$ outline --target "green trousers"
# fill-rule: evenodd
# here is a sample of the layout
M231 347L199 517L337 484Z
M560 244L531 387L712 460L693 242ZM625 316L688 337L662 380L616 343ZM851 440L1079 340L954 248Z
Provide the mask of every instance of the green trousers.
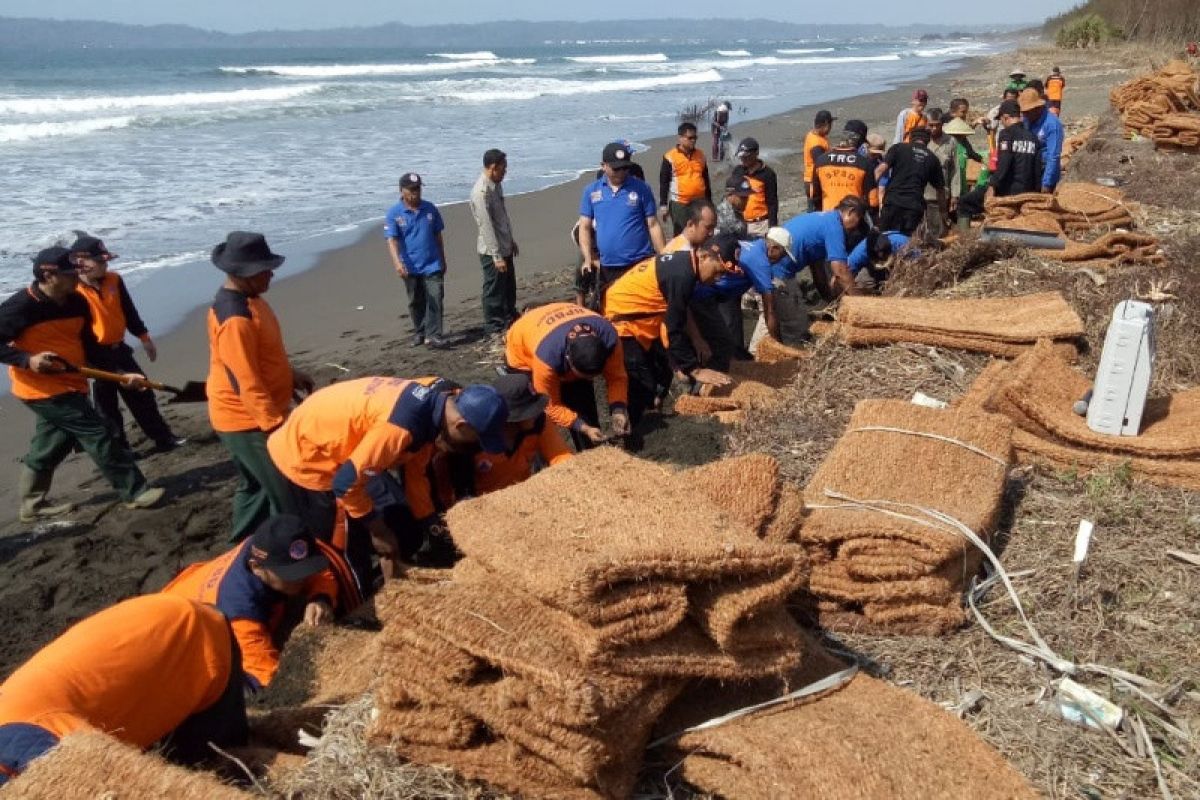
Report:
M234 494L232 529L230 541L240 541L252 534L261 522L273 515L292 512L290 489L287 480L274 464L267 448L267 434L259 430L241 432L217 432L218 437L229 452L239 477L239 484Z
M119 444L110 427L83 393L69 392L45 399L22 401L36 414L37 420L33 439L23 463L35 472L51 474L73 450L77 443L89 455L106 479L126 501L132 500L146 488L147 481L128 451Z

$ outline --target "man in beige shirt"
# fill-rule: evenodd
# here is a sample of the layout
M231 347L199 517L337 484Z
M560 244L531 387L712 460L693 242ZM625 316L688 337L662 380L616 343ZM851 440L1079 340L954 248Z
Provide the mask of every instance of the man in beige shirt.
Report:
M505 153L497 149L489 149L483 155L483 170L472 190L470 198L470 208L479 230L477 247L483 272L483 278L481 298L485 332L489 335L502 335L509 325L519 316L516 305L515 255L520 251L513 237L501 184L507 172L507 158Z

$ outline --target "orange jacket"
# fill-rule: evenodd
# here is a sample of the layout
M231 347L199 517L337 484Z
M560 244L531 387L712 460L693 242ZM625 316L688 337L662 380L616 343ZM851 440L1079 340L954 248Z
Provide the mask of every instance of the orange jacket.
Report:
M822 152L828 151L830 147L827 137L820 135L814 130L806 134L803 145L804 175L803 179L807 183L812 184L815 158L814 151L818 149Z
M279 426L287 415L292 400L293 374L284 346L278 321L268 303L262 297L249 297L231 289L221 288L207 314L210 360L207 381L208 407L212 427L218 432L269 431Z
M1061 102L1065 86L1065 79L1060 75L1051 75L1045 80L1044 84L1046 97L1048 100Z
M532 475L535 462L539 459L547 466L553 466L568 460L573 455L555 426L546 424L546 418L542 416L534 430L522 432L520 440L511 453L499 456L480 453L474 457L476 491L479 495L501 490L525 480Z
M625 371L622 346L615 327L603 317L583 307L570 303L554 303L529 310L510 326L506 341L506 364L511 369L529 373L534 391L550 396L545 415L558 427L577 429L582 423L576 412L562 404L562 384L577 380L566 363L566 350L569 337L575 325L587 324L610 351L603 370L610 410L624 409L628 398L628 379Z
M660 173L660 204L665 206L670 201L686 204L699 199L711 199L711 192L707 163L703 152L698 148L693 148L691 155L686 155L676 146L665 152Z
M437 437L448 393L412 380L382 377L370 377L336 383L312 394L294 410L283 425L268 437L268 449L275 464L291 482L314 491L332 491L352 518L371 516L374 506L364 486L370 474L398 466Z
M247 683L251 689L257 690L269 685L278 669L282 642L276 641L288 598L269 587L251 571L248 563L250 540L247 540L213 560L189 565L162 589L163 593L175 595L216 607L229 621L242 652L243 666ZM302 595L309 601L323 598L335 609L344 614L361 602L361 591L342 555L333 547L317 539L317 544L332 566L306 580Z
M0 362L8 364L13 394L21 400L41 400L72 392L88 393L87 379L77 372L38 373L28 368L30 356L45 351L53 351L76 367L90 361L87 355L94 355L97 349L88 303L78 294L71 294L61 305L48 298L34 282L27 288L15 293L0 305Z
M665 326L667 347L673 367L687 374L699 365L687 333L688 310L697 281L695 255L693 251L681 251L648 259L634 266L610 286L605 296L605 315L620 336L633 338L640 347L649 350L660 337Z
M223 694L231 678L232 645L228 624L217 609L176 596L152 593L123 601L77 623L18 668L0 687L0 724L21 723L36 725L58 737L87 728L97 729L138 747L147 748L178 727L188 717L213 705Z
M872 208L878 208L878 193L874 178L874 166L870 158L860 153L854 148L839 147L828 151L817 159L812 180L810 197L816 202L818 211L829 211L835 209L845 197L853 195L861 198Z
M141 339L149 333L136 309L123 281L117 273L107 272L95 288L80 280L77 290L88 303L92 317L92 329L97 340L102 345L113 345L123 341L126 330Z
M778 197L777 176L773 169L760 160L750 171L739 164L732 172L733 177L746 179L750 183L751 191L742 216L749 224L766 219L771 226L778 225Z

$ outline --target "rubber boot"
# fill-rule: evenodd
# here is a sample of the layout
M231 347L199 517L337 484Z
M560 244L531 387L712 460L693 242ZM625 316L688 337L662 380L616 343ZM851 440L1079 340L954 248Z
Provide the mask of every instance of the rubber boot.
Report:
M70 503L52 504L46 501L54 473L36 471L23 464L19 480L19 494L21 502L19 516L21 522L33 522L43 518L54 517L74 511L74 505Z

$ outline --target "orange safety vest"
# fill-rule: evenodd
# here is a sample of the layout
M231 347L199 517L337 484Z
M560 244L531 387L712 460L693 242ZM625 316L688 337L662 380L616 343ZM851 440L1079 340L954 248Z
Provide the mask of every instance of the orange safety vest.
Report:
M112 345L123 341L127 326L127 322L121 302L121 277L115 273L109 272L103 276L98 287L93 287L81 281L76 290L88 303L92 317L92 329L98 342L103 345Z
M824 151L828 151L830 146L827 138L813 131L809 131L805 137L803 147L804 171L804 181L811 184L813 178L815 162L812 153L814 149L818 148Z
M706 197L706 184L704 178L706 170L706 162L704 154L699 148L693 148L691 155L685 155L677 145L664 155L664 159L670 163L672 171L669 200L684 204Z
M1065 79L1061 76L1056 76L1052 75L1046 79L1044 86L1047 99L1054 101L1061 101L1063 97L1063 93L1065 86Z
M74 365L79 366L85 363L84 342L85 329L90 323L90 313L86 301L76 293L68 296L62 306L52 300L34 284L7 299L0 307L1 324L9 331L17 331L10 345L29 354L52 351ZM22 400L41 400L73 392L86 394L88 390L87 379L77 372L39 373L27 368L9 366L13 395Z
M642 260L609 286L605 300L605 315L613 324L620 336L633 338L644 348L650 348L655 340L660 338L662 326L667 310L667 302L659 284L656 267L657 256Z

